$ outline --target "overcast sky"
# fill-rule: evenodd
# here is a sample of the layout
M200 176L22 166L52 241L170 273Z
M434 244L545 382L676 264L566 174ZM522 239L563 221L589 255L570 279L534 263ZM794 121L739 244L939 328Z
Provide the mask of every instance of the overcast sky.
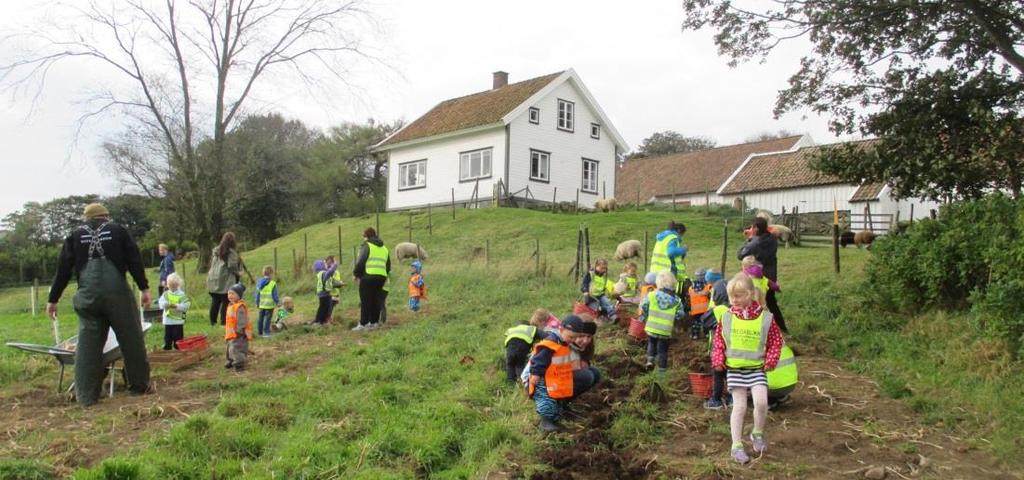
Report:
M381 23L381 33L366 39L388 66L362 65L351 81L359 90L340 87L329 99L312 98L303 87L279 81L259 89L255 109L276 111L321 128L345 121L415 119L441 100L491 88L491 71L507 70L513 82L573 67L633 149L651 132L667 130L710 137L722 145L739 142L761 131L783 129L811 135L819 144L834 140L823 119L806 113L790 114L776 121L771 114L777 91L784 88L807 44L795 43L771 56L765 64L754 62L729 69L726 59L718 56L709 32L681 32L682 10L678 1L611 2L601 1L377 0L371 8ZM99 70L84 73L79 65L53 69L45 91L32 108L31 96L0 96L0 161L3 183L0 193L0 217L18 209L26 202L82 193L113 194L122 190L103 169L98 144L121 129L119 118L107 118L91 124L75 140L76 120L82 111L80 102L91 81L105 74ZM0 29L29 22L36 15L26 1L0 3Z

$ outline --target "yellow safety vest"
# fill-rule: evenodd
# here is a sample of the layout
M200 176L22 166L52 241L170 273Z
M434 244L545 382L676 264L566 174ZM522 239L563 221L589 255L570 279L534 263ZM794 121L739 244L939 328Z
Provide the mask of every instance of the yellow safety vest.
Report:
M763 366L766 349L767 336L772 322L772 317L770 313L764 312L755 319L749 320L736 320L735 315L730 312L726 312L722 320L722 336L725 342L726 350L726 366L730 368L758 368Z
M627 276L625 279L626 290L622 294L622 296L627 297L633 297L637 296L638 292L638 279L633 276Z
M517 325L506 330L505 334L506 338L504 342L505 347L512 339L519 339L525 342L529 345L532 345L537 331L537 327L530 325Z
M648 293L648 313L646 318L645 333L666 337L671 337L677 312L681 305L677 298L671 307L664 309L660 308L657 299L657 291Z
M656 242L651 257L651 263L649 271L656 273L665 270L672 270L673 263L668 254L668 249L669 245L672 240L681 240L677 233L671 233L662 239ZM689 278L687 272L685 263L682 257L678 257L675 262L677 282L681 282Z
M177 305L183 303L187 297L185 294L176 294L170 291L166 291L165 294L168 303ZM166 319L184 322L186 318L184 313L179 312L176 308L168 308L165 312Z
M766 296L769 288L769 280L763 276L759 278L754 277L750 277L754 286L760 290Z
M270 310L275 309L276 305L273 299L273 292L276 287L276 281L271 280L259 291L260 299L257 307L262 310Z
M591 279L589 292L591 297L598 298L604 296L609 290L609 283L606 276L595 273L591 274Z
M387 262L389 258L389 250L384 246L378 246L367 241L368 251L368 255L365 266L365 271L366 275L370 275L387 276Z
M794 354L790 347L784 344L782 348L779 361L775 369L767 372L768 390L778 390L790 387L798 383L798 372Z
M340 269L336 269L334 274L332 277L332 283L339 285L343 283L342 274ZM332 289L332 296L340 297L341 291L341 286L337 286Z
M316 292L318 293L327 291L327 280L325 275L326 271L316 272Z

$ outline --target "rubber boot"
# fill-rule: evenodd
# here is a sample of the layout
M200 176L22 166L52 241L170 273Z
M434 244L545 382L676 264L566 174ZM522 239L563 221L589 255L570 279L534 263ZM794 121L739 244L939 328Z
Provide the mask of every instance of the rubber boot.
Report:
M538 426L541 431L545 433L555 433L561 431L562 427L556 422L546 417L541 417L540 421Z

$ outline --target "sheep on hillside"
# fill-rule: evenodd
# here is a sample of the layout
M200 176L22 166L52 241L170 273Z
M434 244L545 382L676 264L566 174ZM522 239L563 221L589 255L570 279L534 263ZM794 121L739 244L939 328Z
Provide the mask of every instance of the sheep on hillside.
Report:
M601 211L606 212L614 211L616 207L617 203L615 198L608 198L596 201L594 205L596 209Z
M640 258L642 254L642 243L637 240L627 240L620 243L617 247L613 258L618 261L623 261L632 258Z
M869 230L864 230L857 232L854 236L854 243L859 249L862 245L869 248L871 244L872 244L876 237L875 233Z
M406 242L403 242L396 245L394 249L394 253L399 260L402 260L410 258L417 258L422 261L426 261L428 258L427 254L423 248L419 247L415 244Z

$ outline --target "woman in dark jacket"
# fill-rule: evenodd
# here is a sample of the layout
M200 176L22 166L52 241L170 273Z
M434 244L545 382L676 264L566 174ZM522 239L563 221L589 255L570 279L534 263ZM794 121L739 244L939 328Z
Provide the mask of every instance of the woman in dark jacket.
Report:
M357 331L377 328L381 317L383 289L390 273L391 265L389 252L373 228L367 228L364 232L363 241L353 274L359 284L360 306L360 323L352 330Z
M752 255L762 264L765 277L777 284L778 260L777 261L778 239L768 231L767 221L759 217L754 217L751 228L755 231L752 236L740 249L738 253L738 259L742 260L745 256ZM766 296L766 306L773 316L776 322L783 333L789 333L777 301L774 289L769 289Z
M231 232L225 232L218 246L213 249L210 267L207 278L207 288L211 298L211 303L209 315L211 325L215 325L219 314L220 324L225 324L226 310L228 305L227 294L228 288L239 282L241 270L241 258L236 249L235 235Z

